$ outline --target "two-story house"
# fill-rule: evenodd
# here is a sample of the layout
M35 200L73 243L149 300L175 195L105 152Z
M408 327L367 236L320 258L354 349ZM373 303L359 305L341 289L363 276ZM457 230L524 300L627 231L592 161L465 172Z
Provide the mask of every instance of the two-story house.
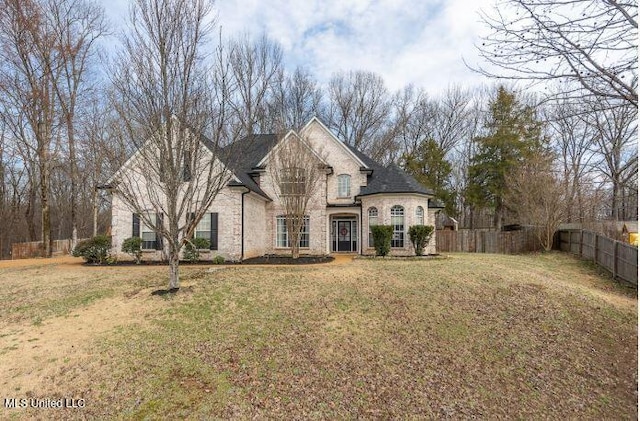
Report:
M224 164L233 175L230 181L217 196L195 230L195 235L211 240L211 256L220 255L226 259L235 261L268 254L290 254L285 222L286 216L276 188L269 155L280 142L303 140L322 157L326 171L317 186L317 192L309 202L299 243L301 254L318 255L341 253L375 254L369 227L378 224L394 225L391 255L410 255L414 252L407 233L410 225L435 225L435 213L440 209L433 200L433 193L395 165L384 167L340 140L317 118L313 118L299 133L291 131L283 137L272 135L256 135L235 145L240 153ZM113 252L123 257L120 250L123 241L128 237L137 236L142 237L146 260L163 258L163 244L114 191L112 199L112 236ZM429 254L435 252L435 234L426 250Z

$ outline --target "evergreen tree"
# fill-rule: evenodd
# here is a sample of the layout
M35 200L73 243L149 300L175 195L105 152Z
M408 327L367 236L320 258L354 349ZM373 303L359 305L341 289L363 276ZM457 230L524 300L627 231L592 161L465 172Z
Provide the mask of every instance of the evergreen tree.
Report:
M484 128L489 132L486 136L475 139L477 147L477 153L471 160L469 168L469 182L466 193L467 199L473 206L489 208L494 211L494 225L495 229L501 229L505 213L507 207L504 200L507 188L507 179L510 173L528 158L539 153L544 149L545 141L542 135L542 123L537 120L535 109L531 106L520 103L515 93L510 92L503 87L499 87L495 100L490 103L490 114Z
M435 197L445 205L445 212L449 215L453 215L455 211L455 197L449 184L449 179L452 169L451 163L445 157L445 152L434 139L429 138L424 141L410 154L405 154L403 158L405 170L414 176L417 181L434 191Z

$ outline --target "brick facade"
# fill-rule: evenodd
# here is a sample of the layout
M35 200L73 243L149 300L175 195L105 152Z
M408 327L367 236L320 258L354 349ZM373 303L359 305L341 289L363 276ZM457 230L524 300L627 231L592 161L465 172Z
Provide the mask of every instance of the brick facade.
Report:
M324 255L332 252L332 220L337 219L355 218L357 222L357 246L354 252L365 254L375 254L375 249L368 247L368 234L369 230L368 209L375 206L378 210L378 224L391 224L391 206L401 205L405 212L404 221L405 235L404 248L392 248L391 255L412 255L413 251L407 232L409 226L416 224L416 207L421 206L424 210L424 224L435 225L435 211L428 208L428 199L432 196L422 193L381 193L358 197L362 187L367 186L367 171L362 168L367 166L348 148L340 143L317 119L313 119L300 133L300 137L306 141L331 168L330 172L323 176L308 206L310 241L309 248L301 248L301 254ZM241 186L224 188L215 199L209 211L218 213L218 250L202 254L205 259L220 255L229 260L238 260L268 254L290 254L289 248L276 248L276 216L284 214L270 170L266 168L255 179L260 188L271 200ZM112 199L112 252L122 259L129 258L120 251L123 240L132 236L133 213L115 192ZM338 178L341 174L350 176L350 193L348 197L338 197ZM163 251L144 251L144 260L157 260L163 258ZM435 254L435 234L425 252Z

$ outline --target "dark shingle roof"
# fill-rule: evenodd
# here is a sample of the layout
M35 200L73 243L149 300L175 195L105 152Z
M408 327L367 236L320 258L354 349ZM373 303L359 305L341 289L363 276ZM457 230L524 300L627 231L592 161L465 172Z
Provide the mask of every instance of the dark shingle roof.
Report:
M229 146L225 147L221 155L225 157L225 165L232 170L240 181L237 185L243 185L264 197L269 198L253 180L250 174L258 164L268 153L277 142L277 136L273 134L263 134L245 138ZM344 143L369 169L373 170L367 181L367 186L361 189L359 196L363 196L382 193L417 193L429 195L434 195L432 191L421 184L410 175L394 164L384 167L353 147Z
M359 196L363 196L381 193L417 193L429 195L433 195L433 192L418 182L410 175L401 169L396 164L391 164L385 168L378 165L378 168L374 170L372 175L368 179L367 187L362 188Z
M276 134L265 134L245 137L231 145L225 147L222 151L223 160L227 168L231 169L240 181L240 183L235 182L231 182L230 185L244 185L252 191L266 198L270 198L254 181L250 175L259 162L265 157L278 140Z
M369 157L352 146L344 143L366 166L374 170L368 179L366 187L362 188L359 196L371 195L381 193L419 193L433 195L433 191L420 184L416 179L394 164L384 167Z

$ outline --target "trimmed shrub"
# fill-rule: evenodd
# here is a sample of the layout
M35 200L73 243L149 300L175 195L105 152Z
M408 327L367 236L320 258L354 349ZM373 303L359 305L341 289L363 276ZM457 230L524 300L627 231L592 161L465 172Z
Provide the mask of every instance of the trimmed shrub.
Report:
M111 245L111 237L104 235L99 235L89 239L78 243L71 254L75 257L83 257L87 263L98 264L106 263Z
M196 262L200 260L200 250L205 249L209 249L210 245L210 240L203 238L192 238L185 243L183 255L184 259L191 262Z
M138 237L131 237L126 239L125 239L121 247L121 251L129 254L135 259L136 264L140 264L142 255L142 239Z
M375 248L377 256L386 256L390 252L391 246L391 242L393 235L393 226L389 225L372 225L371 228Z
M223 256L217 255L216 255L213 260L213 263L216 264L221 264L225 263L225 260Z
M429 243L434 231L434 227L432 226L420 225L410 226L408 232L410 240L414 248L416 256L422 256L424 250Z

